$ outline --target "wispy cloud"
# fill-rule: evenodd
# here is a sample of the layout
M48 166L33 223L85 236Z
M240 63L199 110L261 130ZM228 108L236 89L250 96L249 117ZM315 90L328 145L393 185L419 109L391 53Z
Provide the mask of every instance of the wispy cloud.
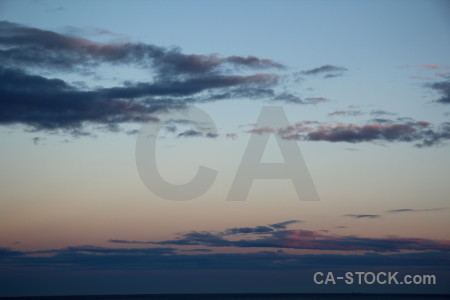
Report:
M329 101L329 99L322 97L310 97L302 98L296 95L290 93L284 92L282 93L277 95L272 98L273 101L281 101L286 103L299 104L317 104L324 103Z
M330 234L327 230L314 231L299 229L287 229L288 226L303 223L297 219L273 224L247 227L232 227L219 232L205 231L200 232L194 231L181 234L175 239L156 241L146 241L119 239L112 239L108 242L115 244L114 247L101 247L89 245L74 246L58 249L47 249L35 251L20 251L7 248L0 248L0 264L7 270L16 270L26 266L28 270L38 270L51 266L53 270L60 268L66 270L69 264L72 270L197 270L204 269L269 270L275 268L279 270L308 268L322 266L407 266L431 266L440 268L448 266L448 253L450 249L450 241L420 238L390 237L380 238ZM285 253L282 249L301 250L312 250L310 254L295 254L295 252ZM328 254L317 254L315 250L328 251ZM216 249L227 247L226 253ZM335 228L348 228L342 225Z
M373 214L346 214L342 216L350 217L358 219L365 218L373 219L381 217L379 216L381 215Z
M265 127L257 127L259 128L254 128L246 131L246 133L249 133L254 134L252 133L258 134L273 133L277 131L275 128Z
M439 208L421 209L414 209L406 208L390 210L387 210L386 213L402 213L419 212L426 212L441 211L449 209L445 207L441 207L443 208Z
M429 123L425 121L403 120L375 119L370 123L365 125L345 124L341 123L337 124L321 125L314 127L290 127L279 131L283 138L295 140L338 142L358 143L379 141L383 142L405 142L414 143L416 147L422 147L438 145L450 139L450 122L445 122L437 126L433 126Z
M362 111L356 110L337 110L333 112L328 114L330 116L358 116L364 114Z
M369 113L374 116L393 115L396 115L396 113L394 113L382 110L373 110Z
M239 234L263 234L276 231L279 230L285 229L289 226L295 224L301 223L304 221L298 220L289 220L283 222L271 224L266 226L245 227L231 228L224 231L225 236L226 235Z
M144 244L175 246L229 247L240 248L287 248L292 249L341 251L390 252L397 252L403 250L428 251L450 251L450 240L438 240L419 238L410 238L392 237L380 238L349 236L340 236L328 234L320 231L316 231L297 229L289 229L275 228L270 226L260 226L240 228L232 228L221 232L197 231L180 234L176 239L157 241L142 241L110 240L111 243ZM379 215L348 215L357 218L377 218ZM240 239L228 239L230 235L239 236Z
M358 254L291 254L280 251L264 251L248 253L213 253L208 249L192 249L188 255L184 250L178 251L173 248L114 248L90 246L75 246L66 248L24 252L0 247L0 262L6 271L12 271L26 267L28 272L51 269L69 272L80 270L163 270L167 271L174 270L246 270L299 270L322 267L340 267L344 265L348 267L361 266L369 267L392 266L398 267L402 266L419 268L424 267L432 267L439 270L448 268L448 253L436 251L427 251L419 253L408 253L378 254L374 253ZM71 265L68 271L67 265Z
M36 75L29 75L19 70L0 68L0 95L2 99L0 103L0 124L4 125L18 123L26 124L37 130L68 129L80 128L83 122L88 122L104 124L113 124L125 122L140 122L156 120L158 119L149 114L157 110L157 106L149 105L142 102L128 101L114 95L117 91L120 95L120 90L103 89L98 91L80 91L58 79L49 79Z
M441 77L445 78L450 79L450 72L436 72L435 75Z
M262 69L283 70L285 66L272 60L253 56L233 56L222 57L218 55L183 54L179 48L166 48L149 44L125 42L121 43L103 43L4 21L0 25L0 121L0 125L23 124L37 130L65 130L73 133L78 132L87 124L100 124L118 130L118 123L158 121L157 114L172 108L181 108L197 103L238 98L258 99L305 104L312 101L296 101L295 95L279 94L273 89L278 84L280 76L273 73L259 73ZM129 67L147 70L152 74L148 81L136 82L126 82L122 85L89 89L83 82L73 85L57 77L58 72L81 74L93 73L104 65Z
M59 7L51 8L46 10L47 13L52 13L62 11L65 9L61 6L57 6Z
M310 75L323 75L324 78L331 78L341 76L348 70L347 68L335 66L333 65L325 65L323 66L307 70L301 72L299 73L307 76Z
M289 225L301 223L304 221L300 220L289 220L287 221L286 221L269 225L271 227L278 230L281 229L286 229Z
M198 131L193 130L191 129L192 130L187 130L178 134L178 137L197 137L202 136L202 133Z
M227 133L226 136L226 138L233 140L234 140L239 136L235 133Z
M267 233L275 231L275 229L267 226L257 226L255 227L250 227L232 228L228 229L224 232L228 235L243 234L250 234L248 233L258 234Z
M34 144L34 145L38 145L45 140L45 138L37 137L33 137L32 140Z
M401 69L412 68L419 68L429 70L442 69L446 69L450 68L450 66L443 64L439 64L430 63L426 64L422 64L408 65L404 65L397 67Z

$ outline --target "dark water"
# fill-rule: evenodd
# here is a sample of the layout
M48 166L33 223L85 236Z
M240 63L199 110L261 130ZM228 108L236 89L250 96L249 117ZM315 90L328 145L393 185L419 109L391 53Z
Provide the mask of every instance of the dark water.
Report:
M354 299L370 299L375 300L379 299L384 300L396 300L411 299L415 300L430 299L438 300L443 299L450 299L450 295L426 294L343 294L320 294L314 293L316 294L175 294L153 295L123 295L85 296L62 296L40 297L28 297L0 298L2 300L10 299L19 300L23 299L24 300L61 300L65 299L72 300L314 300L331 299L335 300Z

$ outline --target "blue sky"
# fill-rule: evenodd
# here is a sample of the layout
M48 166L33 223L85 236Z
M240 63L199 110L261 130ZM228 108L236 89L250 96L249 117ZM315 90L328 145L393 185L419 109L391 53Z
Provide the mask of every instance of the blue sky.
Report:
M449 211L450 75L450 5L444 1L0 1L0 139L0 263L6 272L0 271L1 296L95 293L212 292L240 291L253 292L321 292L310 280L314 270L341 270L348 265L359 270L377 270L378 266L395 269L395 261L401 261L400 271L414 273L433 272L440 275L440 286L408 288L390 287L393 292L448 292ZM301 201L290 180L272 179L255 180L245 201L225 201L251 138L270 134L263 162L283 162L276 136L298 146L321 201ZM178 118L163 126L156 140L156 159L160 175L172 185L190 182L200 165L218 171L212 186L202 195L189 201L170 201L147 189L136 168L136 140L147 121L154 125L178 113ZM255 126L263 106L281 106L291 125L283 128ZM201 122L187 122L179 117L194 106L208 114L217 129L216 135ZM279 280L263 287L254 286L249 276L257 273L263 282L277 273ZM170 281L189 273L191 282L171 291ZM135 279L136 284L118 284L125 275ZM354 287L338 286L328 291L352 291ZM91 277L82 289L73 283ZM229 275L242 281L222 281ZM206 277L213 281L207 286L200 284ZM376 291L376 287L360 287L362 291ZM294 283L290 278L294 274L303 280ZM229 265L233 260L242 261L242 266ZM58 277L60 288L49 284ZM160 275L158 284L146 284ZM16 288L26 282L27 290ZM67 276L56 276L62 270Z

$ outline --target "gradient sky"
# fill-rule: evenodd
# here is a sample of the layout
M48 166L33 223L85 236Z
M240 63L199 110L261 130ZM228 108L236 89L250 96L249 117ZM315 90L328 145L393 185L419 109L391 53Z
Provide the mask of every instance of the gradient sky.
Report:
M324 292L379 291L379 286L352 286L318 287L311 282L314 271L389 270L440 275L437 286L406 287L390 286L389 291L419 293L450 293L449 259L450 91L450 4L446 1L407 1L6 1L0 1L0 275L0 296L82 294L196 292ZM252 134L271 134L263 162L283 162L275 135L298 145L321 201L300 201L290 180L270 179L255 180L246 201L225 201ZM175 113L184 114L193 105L208 113L218 130L215 135L207 125L178 118L164 125L157 138L156 159L161 176L171 184L189 183L201 165L218 171L213 185L200 197L187 201L171 201L153 194L140 179L135 156L137 133L148 121L157 125ZM283 128L259 128L255 125L263 106L282 106L291 126Z

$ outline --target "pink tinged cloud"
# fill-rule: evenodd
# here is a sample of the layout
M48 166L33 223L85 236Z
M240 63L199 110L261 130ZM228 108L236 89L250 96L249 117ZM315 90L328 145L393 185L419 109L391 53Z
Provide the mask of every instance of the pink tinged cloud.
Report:
M260 127L262 128L257 128L251 129L245 132L253 134L254 133L258 134L273 133L276 131L274 128L264 127Z
M233 133L227 133L226 136L226 138L233 140L235 140L237 138L237 134Z
M419 67L426 69L436 69L440 68L440 66L435 64L419 64Z
M365 251L388 252L395 252L403 250L411 250L422 251L431 250L450 251L450 240L436 240L420 238L402 238L398 237L372 238L353 236L338 236L323 234L317 231L297 230L287 230L274 233L271 242L276 246L286 248L303 249L326 250L339 250L356 251L361 250Z

